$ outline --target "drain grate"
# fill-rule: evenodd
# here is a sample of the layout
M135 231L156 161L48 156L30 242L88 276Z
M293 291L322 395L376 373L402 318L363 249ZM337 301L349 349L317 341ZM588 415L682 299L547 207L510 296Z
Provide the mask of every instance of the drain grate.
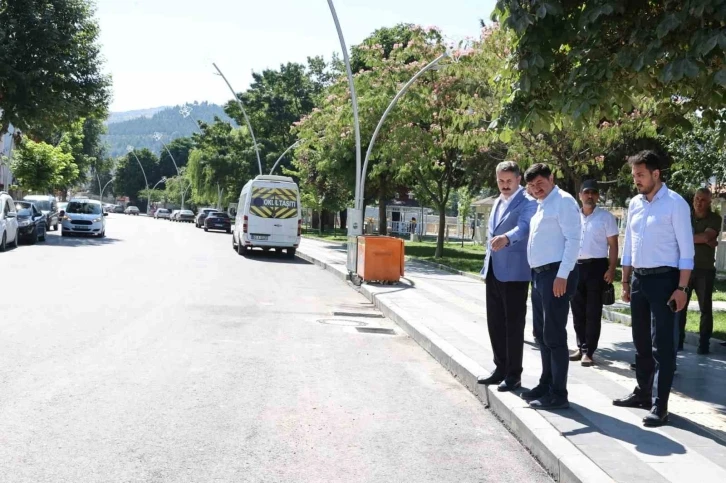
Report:
M360 328L368 324L366 322L346 319L319 319L317 322L322 324L329 325L343 326Z
M337 311L333 312L333 316L348 317L374 318L383 318L385 317L381 314L370 312L341 312Z
M397 333L392 329L376 327L356 327L357 331L362 333L381 334L390 335L394 335Z

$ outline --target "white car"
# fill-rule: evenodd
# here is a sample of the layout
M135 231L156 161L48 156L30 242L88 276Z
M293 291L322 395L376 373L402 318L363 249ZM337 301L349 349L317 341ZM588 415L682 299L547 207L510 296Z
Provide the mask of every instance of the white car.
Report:
M155 211L154 216L155 219L169 219L171 214L170 210L164 208L160 208Z
M4 191L0 191L0 252L4 252L9 244L17 248L19 232L17 217L17 213L15 207L15 203L8 193Z
M84 234L95 235L101 238L105 236L106 218L109 213L104 213L101 203L98 201L85 198L79 199L71 199L66 208L65 215L62 222L62 236L67 236L70 234Z

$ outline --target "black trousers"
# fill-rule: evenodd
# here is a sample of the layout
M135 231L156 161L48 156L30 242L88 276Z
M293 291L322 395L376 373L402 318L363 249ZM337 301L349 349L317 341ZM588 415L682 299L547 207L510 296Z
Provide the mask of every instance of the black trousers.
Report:
M605 284L604 277L609 265L609 260L606 258L589 260L578 264L579 272L579 281L574 295L571 302L571 306L578 348L583 353L591 357L597 348L601 332L601 323L603 306L602 301L602 295Z
M553 288L559 266L559 262L554 269L540 273L533 272L533 284L532 297L534 335L539 347L542 363L542 372L539 384L548 388L552 396L568 398L567 381L569 365L569 354L567 344L567 332L566 328L570 306L570 301L575 291L578 281L578 268L577 264L568 277L566 294L561 297L554 297Z
M667 273L652 275L633 275L631 294L632 333L636 352L636 375L638 386L635 392L645 397L652 396L652 405L666 410L675 370L676 352L676 342L678 334L678 326L675 313L667 305L669 299L678 286L680 275L679 270L675 268Z
M699 346L708 349L713 330L713 305L712 298L715 284L716 270L694 269L691 276L689 286L687 293L687 299L689 303L694 290L699 304L700 314L700 339ZM680 334L679 343L682 345L685 339L685 331L687 320L687 310L684 310L677 314L677 318L679 322Z
M527 308L527 301L529 282L500 282L494 274L492 263L490 263L486 279L486 296L487 322L490 339L493 350L496 372L500 374L509 380L520 380L522 372L523 350Z

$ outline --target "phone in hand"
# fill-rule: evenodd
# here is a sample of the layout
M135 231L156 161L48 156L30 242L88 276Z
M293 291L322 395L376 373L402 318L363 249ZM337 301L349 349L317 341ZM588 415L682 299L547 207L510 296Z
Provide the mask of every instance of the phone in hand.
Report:
M677 312L677 304L674 298L668 302L668 305L673 313Z

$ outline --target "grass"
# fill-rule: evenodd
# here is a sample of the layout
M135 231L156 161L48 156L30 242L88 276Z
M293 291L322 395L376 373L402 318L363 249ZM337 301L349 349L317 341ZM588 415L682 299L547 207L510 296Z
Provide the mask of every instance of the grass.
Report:
M715 301L726 301L726 280L716 280L714 288L713 299ZM622 271L620 267L616 271L616 280L614 284L616 291L616 297L620 296L622 285L621 281L622 279ZM691 300L696 300L695 292L692 296Z
M321 233L316 229L309 229L303 228L302 235L311 238L313 238L331 242L347 242L347 231L341 230L325 231Z
M719 312L713 311L714 322L713 333L712 337L721 340L726 340L726 312ZM700 319L700 312L690 311L689 310L687 320L686 331L697 334L699 333ZM618 309L610 309L617 312L629 315L631 314L630 308L620 308Z

